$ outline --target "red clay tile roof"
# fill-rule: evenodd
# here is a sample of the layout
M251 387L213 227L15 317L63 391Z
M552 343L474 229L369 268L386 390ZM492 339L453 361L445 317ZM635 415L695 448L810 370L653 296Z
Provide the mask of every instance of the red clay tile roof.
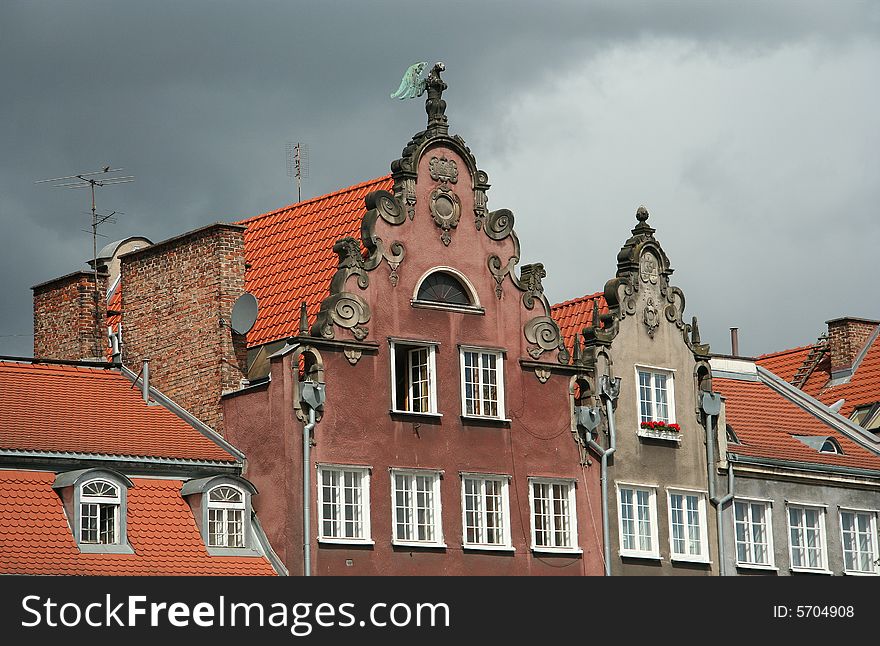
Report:
M572 352L573 340L584 328L592 325L593 301L598 299L600 315L608 312L608 307L602 291L584 296L551 306L551 316L559 326L567 348Z
M735 380L715 377L712 387L726 398L726 418L742 445L727 445L730 452L746 456L869 469L880 471L880 456L863 447L776 392L764 383ZM833 437L841 447L843 455L821 453L797 440L792 435Z
M139 390L116 370L78 366L0 361L0 449L27 451L46 451L235 462L236 458L163 406L147 406L143 401Z
M360 239L360 223L365 210L364 199L369 192L382 189L390 191L393 186L390 175L345 188L339 191L244 220L236 224L245 225L245 257L250 266L246 274L246 289L258 299L259 313L255 324L247 336L249 347L297 335L301 302L308 304L309 320L313 321L328 290L330 281L337 267L338 259L331 246L339 239L348 235Z
M757 356L756 363L790 383L798 369L800 368L813 346L809 345Z
M854 373L847 382L834 386L829 386L830 374L830 358L827 352L802 388L808 394L814 397L827 405L831 405L841 399L845 401L839 412L845 417L850 417L856 407L880 401L880 336L874 341ZM789 365L793 364L802 351L809 351L809 346L761 356L758 361L760 365L788 380L786 376L777 372L778 364L781 360L776 358L791 355ZM802 358L807 358L805 352Z
M0 574L64 575L271 575L275 573L265 557L210 556L207 552L190 508L180 494L181 480L133 479L134 487L128 490L128 539L136 554L82 554L77 547L64 513L59 495L51 486L56 476L52 473L8 470L0 472Z
M122 302L122 286L120 280L107 303L107 312L106 325L109 327L113 327L115 332L116 327L121 320Z

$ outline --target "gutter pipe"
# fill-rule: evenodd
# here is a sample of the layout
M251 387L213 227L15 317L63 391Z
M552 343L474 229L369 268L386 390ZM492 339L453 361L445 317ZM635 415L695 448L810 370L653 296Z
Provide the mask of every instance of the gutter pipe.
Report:
M605 406L609 435L609 448L603 448L589 436L587 443L601 458L601 470L602 514L604 553L605 576L611 576L611 562L610 529L608 510L608 485L607 480L608 458L616 452L616 432L613 403L618 398L620 387L620 378L612 378L607 375L602 375L600 387L605 400Z
M717 423L721 406L721 396L714 392L705 392L701 399L701 408L707 417L707 434L706 438L707 454L707 475L710 501L716 508L716 517L719 548L719 576L726 576L723 515L723 506L734 498L734 474L732 466L728 463L727 469L728 483L728 493L722 497L717 497L715 478L715 459L714 442L717 435Z
M314 407L309 407L309 421L303 428L303 488L302 492L303 498L303 542L304 576L311 576L310 513L310 460L311 434L316 425L316 416Z

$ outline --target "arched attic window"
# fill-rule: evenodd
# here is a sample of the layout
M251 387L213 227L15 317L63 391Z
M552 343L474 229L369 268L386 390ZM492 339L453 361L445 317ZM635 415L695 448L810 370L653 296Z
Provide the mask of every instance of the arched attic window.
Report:
M832 438L827 438L820 448L820 453L840 454L844 454L840 446L837 441Z
M480 306L474 289L470 282L460 273L447 267L433 269L425 274L417 285L412 302L413 306L440 309L451 309L459 311L483 313L483 309Z

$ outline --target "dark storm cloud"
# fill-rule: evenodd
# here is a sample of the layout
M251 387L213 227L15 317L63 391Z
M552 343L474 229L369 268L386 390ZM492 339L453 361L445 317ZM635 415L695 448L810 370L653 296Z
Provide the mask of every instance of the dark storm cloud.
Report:
M77 269L90 254L86 192L56 190L32 183L37 179L97 169L110 162L136 175L136 183L100 190L99 208L124 212L116 224L102 229L110 240L141 233L157 241L211 221L238 219L294 201L295 190L285 171L284 144L290 140L310 143L312 169L304 191L308 197L386 173L411 134L424 126L421 101L398 102L388 99L406 66L417 60L447 62L449 117L492 178L491 206L515 209L526 255L548 264L550 297L561 300L600 287L612 273L615 252L626 236L633 208L646 197L634 188L651 182L620 183L618 197L584 196L573 185L552 190L566 195L555 230L590 229L582 214L614 209L614 225L593 236L586 270L576 246L559 246L535 225L541 213L531 196L517 191L515 168L551 158L567 168L603 156L609 170L632 154L617 141L601 139L602 93L616 74L609 52L642 53L673 75L661 43L675 41L698 60L717 61L717 74L745 59L762 60L794 46L801 56L824 56L866 41L868 54L876 53L879 15L875 4L813 2L433 2L3 2L0 6L0 73L5 89L0 108L0 216L5 234L0 270L5 277L0 308L0 353L30 354L30 338L10 335L31 331L30 285ZM753 190L766 197L779 188L730 171L742 162L735 148L728 161L715 155L714 142L696 138L679 161L681 173L669 179L688 191L656 198L669 214L716 203L718 216L698 232L667 220L661 241L688 258L695 243L723 230L727 243L747 245L749 233L730 225L733 198ZM859 213L830 236L837 250L825 256L845 264L848 251L865 252L867 210L863 201L876 198L876 172L866 180L827 185L827 206ZM725 266L707 271L717 253L708 252L702 266L677 263L681 283L717 339L734 313L715 306L717 281L742 281ZM802 304L800 312L816 319L802 322L768 298L760 302L774 329L754 334L756 351L810 340L795 335L811 335L824 316ZM822 247L794 224L805 213L780 214L772 236L800 238L798 252L816 255ZM547 131L554 119L551 102L560 116L583 105L592 120L571 125L571 133ZM856 287L839 293L836 314L880 315L859 302ZM593 131L606 150L570 149L565 142ZM843 175L873 172L842 151L838 159ZM840 128L848 132L868 125L860 111L856 118L841 115ZM822 211L807 213L812 231L821 225ZM702 90L684 84L674 92L696 95ZM627 90L615 87L608 97L627 97ZM601 185L603 167L595 166L592 177ZM657 89L651 100L671 103ZM594 74L592 86L575 83ZM798 262L793 249L786 262Z

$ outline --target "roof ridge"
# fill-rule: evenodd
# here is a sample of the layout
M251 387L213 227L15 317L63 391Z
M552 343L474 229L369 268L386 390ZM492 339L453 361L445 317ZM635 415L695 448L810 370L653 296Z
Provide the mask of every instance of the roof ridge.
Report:
M592 300L598 297L604 297L604 291L599 291L592 294L585 295L571 299L555 304L551 305L551 308L557 308L573 304L587 300Z
M788 349L773 352L759 355L754 359L758 360L768 358L773 358L775 357L798 352L814 347L818 344L816 343L806 345Z
M387 174L379 177L346 187L318 196L302 201L290 204L283 207L241 220L235 222L235 224L241 224L250 223L265 217L276 215L300 207L306 207L312 205L317 202L348 193L361 189L368 185L375 184L391 179L391 175Z

